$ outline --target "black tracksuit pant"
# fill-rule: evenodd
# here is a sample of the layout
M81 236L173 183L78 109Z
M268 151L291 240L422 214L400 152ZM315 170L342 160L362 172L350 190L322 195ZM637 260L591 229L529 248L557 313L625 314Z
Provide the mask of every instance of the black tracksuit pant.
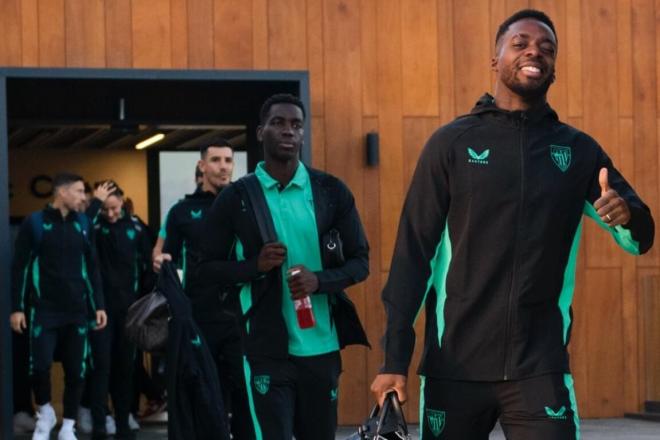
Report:
M42 405L51 402L51 367L56 347L61 355L61 359L64 370L65 385L63 399L63 418L75 419L80 401L86 370L86 360L88 349L88 337L87 322L82 318L76 322L57 325L53 323L46 323L37 319L33 321L30 330L30 359L29 370L31 375L36 405Z
M34 411L32 403L31 394L30 378L28 369L30 352L29 347L30 345L29 336L26 331L22 334L12 332L12 343L13 387L13 408L14 414L21 412L25 412L32 415Z
M294 435L297 440L334 440L337 422L338 383L341 370L341 358L339 351L317 356L301 357L290 356L287 360L250 359L246 368L246 380L249 380L250 394L253 406L256 430L264 440L290 440Z
M550 374L521 380L494 382L472 382L422 378L422 387L420 395L420 440L430 440L438 438L445 440L487 440L498 419L508 440L578 440L579 424L572 377L567 374Z
M128 418L131 407L133 391L133 373L135 362L136 348L127 338L124 330L126 315L126 310L118 312L114 311L108 315L108 325L104 329L90 334L92 367L87 384L89 390L90 408L92 413L93 429L95 433L105 433L105 420L108 397L108 391L111 397L117 429L117 435L125 435L129 433Z

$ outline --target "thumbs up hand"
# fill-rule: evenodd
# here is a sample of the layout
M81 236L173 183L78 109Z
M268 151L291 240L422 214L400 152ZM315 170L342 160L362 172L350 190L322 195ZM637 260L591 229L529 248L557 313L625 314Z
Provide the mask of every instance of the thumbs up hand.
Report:
M594 203L594 207L604 223L611 227L619 225L624 225L629 222L631 214L628 206L624 199L620 197L618 193L609 187L608 169L604 167L600 169L599 178L599 182L601 189L601 197Z

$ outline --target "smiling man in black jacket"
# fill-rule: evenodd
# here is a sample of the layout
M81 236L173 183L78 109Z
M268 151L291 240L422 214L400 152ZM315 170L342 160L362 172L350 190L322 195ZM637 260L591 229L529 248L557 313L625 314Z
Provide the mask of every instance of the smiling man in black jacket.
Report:
M29 371L32 378L38 419L33 439L42 440L50 439L50 432L56 423L55 412L50 403L51 397L50 371L56 346L60 345L62 349L62 359L65 375L63 423L58 436L58 440L75 440L74 425L86 372L86 360L88 353L88 329L102 330L105 326L107 319L90 219L81 211L85 197L83 178L73 174L63 173L56 176L53 181L54 201L43 210L30 214L22 224L17 237L12 273L13 312L10 318L12 329L21 334L26 328L26 311L30 316L30 354ZM30 309L26 310L26 294L30 288L28 284L32 285L33 294Z
M263 144L265 161L258 164L254 174L243 178L221 193L208 214L203 251L202 279L211 284L239 286L245 351L245 378L250 399L254 433L253 440L289 440L334 439L337 420L338 381L341 370L340 350L350 337L355 343L357 334L343 334L333 312L338 301L348 304L342 290L363 280L368 276L368 246L351 191L338 179L328 174L308 168L298 160L302 144L305 112L302 102L292 95L273 95L262 106L257 136ZM322 259L321 240L330 230L336 230L343 241L344 261L332 266ZM312 326L300 325L294 310L294 300L308 297L316 320ZM277 240L267 243L258 226L259 220L272 221ZM349 321L364 335L355 314ZM255 192L248 192L251 178Z
M402 400L406 400L406 378L415 340L413 324L422 306L426 308L425 344L419 373L422 377L420 428L423 439L486 440L498 418L508 439L562 440L579 438L579 419L566 347L569 342L576 259L584 214L594 220L625 250L636 255L646 252L653 243L654 227L650 212L593 138L561 122L546 101L546 92L554 80L557 40L552 22L544 13L524 9L506 20L498 30L492 68L496 75L495 96L484 95L469 115L461 116L432 135L421 154L402 213L389 279L382 294L387 314L387 328L384 340L385 364L371 386L379 401L387 390L395 389Z

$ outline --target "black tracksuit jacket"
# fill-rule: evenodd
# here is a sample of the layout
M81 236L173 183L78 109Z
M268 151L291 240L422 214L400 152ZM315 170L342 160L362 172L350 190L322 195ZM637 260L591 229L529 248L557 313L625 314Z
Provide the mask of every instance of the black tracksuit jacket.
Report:
M570 340L571 311L576 259L583 215L592 216L625 249L634 254L644 253L652 246L655 226L649 210L617 170L601 147L588 135L559 121L556 114L547 104L525 112L498 110L491 95L484 95L470 113L437 130L429 139L418 162L402 213L389 278L382 293L387 315L384 373L407 374L415 339L413 324L422 306L426 307L425 343L419 373L434 378L479 381L514 380L549 373L565 373L570 371L566 346ZM627 226L607 227L594 212L593 203L602 195L597 176L602 166L609 170L609 184L628 204L632 216Z
M98 217L94 226L96 243L106 305L108 313L125 313L129 306L144 292L148 292L154 280L151 274L151 250L152 246L150 234L144 225L135 217L128 215L124 215L114 223L110 223L102 217Z
M43 231L38 249L35 254L33 232L29 215L22 224L17 237L12 268L12 310L25 312L25 296L30 290L32 284L32 304L40 320L46 320L54 325L64 325L92 316L94 311L104 309L104 300L93 235L91 229L92 219L89 220L90 228L86 238L74 212L71 212L63 219L59 210L48 206L43 211Z
M211 286L225 286L251 282L251 302L256 308L249 312L248 326L244 326L246 355L274 359L288 359L288 334L284 318L281 312L282 291L281 268L274 269L267 273L260 273L257 268L257 258L264 244L244 185L240 180L222 191L214 203L206 219L205 237L199 278ZM334 268L325 268L317 273L320 292L343 294L344 289L365 279L368 274L368 245L351 192L345 184L335 177L317 170L308 168L311 181L317 227L320 245L322 236L334 227L342 236L345 265ZM245 261L236 261L234 249L237 239L243 244ZM356 327L361 328L359 322L352 322ZM347 339L355 336L346 334Z

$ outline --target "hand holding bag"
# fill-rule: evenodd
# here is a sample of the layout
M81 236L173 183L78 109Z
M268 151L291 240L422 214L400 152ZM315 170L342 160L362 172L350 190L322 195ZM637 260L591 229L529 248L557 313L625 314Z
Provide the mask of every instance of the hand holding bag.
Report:
M382 409L376 404L372 410L369 416L365 421L358 429L357 433L354 434L345 440L408 440L411 438L409 434L406 422L396 392L389 392L384 401Z

